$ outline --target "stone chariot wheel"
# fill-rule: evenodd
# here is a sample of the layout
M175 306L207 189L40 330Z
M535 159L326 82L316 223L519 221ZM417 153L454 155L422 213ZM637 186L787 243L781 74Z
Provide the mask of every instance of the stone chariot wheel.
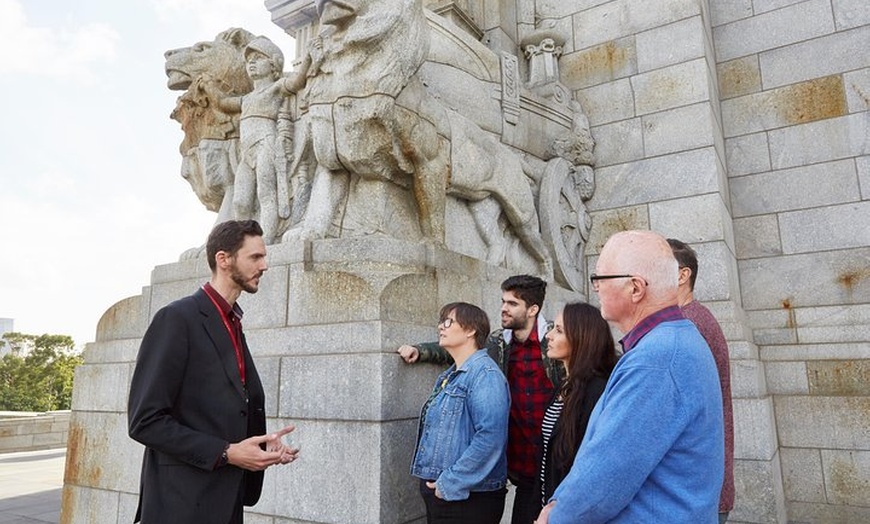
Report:
M580 293L585 290L585 263L583 255L591 224L591 218L587 212L581 193L580 177L573 165L563 158L558 157L549 161L545 169L539 194L539 213L543 239L551 246L554 263L554 277L557 282ZM592 170L588 165L580 167Z

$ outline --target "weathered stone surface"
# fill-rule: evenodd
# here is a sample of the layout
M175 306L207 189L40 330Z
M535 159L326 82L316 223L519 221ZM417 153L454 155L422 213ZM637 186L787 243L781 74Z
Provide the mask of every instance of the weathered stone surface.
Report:
M259 512L302 521L323 521L323 486L329 485L333 491L344 495L329 501L330 516L324 518L334 522L385 523L394 524L407 521L422 514L423 508L416 483L407 470L413 451L417 426L413 419L383 424L313 420L304 421L288 419L280 423L294 423L299 427L291 436L294 443L301 446L300 459L287 469L275 468L267 472L262 500L254 509ZM336 471L353 472L378 471L382 477L378 482L362 481L357 474L335 475Z
M635 117L634 98L631 83L627 78L576 91L576 96L586 112L591 126L597 126L603 124L629 119Z
M866 68L861 70L843 74L847 100L848 112L855 113L870 110L870 68Z
M776 395L805 395L809 393L809 387L807 375L807 363L803 362L783 361L785 362L765 362L764 367L767 386L769 393Z
M806 363L809 382L809 394L823 396L870 396L870 360L846 360L844 361L815 361Z
M762 92L722 101L723 124L726 137L730 137L842 116L847 113L843 81L841 75L834 75Z
M780 451L783 475L783 482L786 499L790 501L816 502L825 503L825 484L823 474L821 454L819 450L783 447Z
M730 361L730 365L732 398L756 399L764 397L768 391L767 385L765 379L764 367L762 363L756 360L748 359L735 359Z
M732 60L722 63L717 66L717 72L719 91L720 95L723 100L761 91L761 75L757 55L750 55L745 57Z
M613 234L620 231L635 229L650 229L649 211L647 206L634 206L602 211L593 213L593 227L588 245L588 254L598 254L606 241Z
M780 443L784 446L790 447L853 450L865 450L870 439L870 397L851 397L779 396L774 399L776 410L776 420ZM805 424L808 419L813 420L813 424ZM833 433L830 428L838 428Z
M776 215L772 214L737 219L733 220L734 234L736 241L736 254L739 259L745 259L774 256L783 254L780 242L778 221Z
M736 459L760 460L764 461L773 460L777 449L777 436L778 428L774 419L774 405L770 396L760 398L732 398L734 418L735 450L734 455Z
M641 73L655 69L689 61L696 58L703 57L705 52L703 22L701 16L694 16L670 24L657 27L637 34L636 38L637 58L637 71Z
M870 216L870 202L860 202L792 212L781 214L779 218L784 253L803 253L833 249L844 249L860 247L870 244L870 228L854 227ZM851 186L857 199L858 188L854 185L854 177L847 182ZM831 183L837 183L835 178Z
M729 23L734 21L751 17L753 14L753 4L752 0L719 0L710 2L711 20L711 25L715 27Z
M818 503L792 502L790 500L788 507L788 514L791 522L802 523L826 523L849 524L864 524L870 520L870 512L867 508L851 506Z
M733 177L770 170L771 163L766 132L748 135L726 139L725 143L728 171L729 177Z
M572 89L579 89L597 85L633 75L638 72L635 40L634 36L609 41L589 48L571 52L566 52L560 62L562 71L566 78L566 85Z
M827 499L829 503L851 506L859 506L870 510L870 451L846 451L822 449L821 454L823 465Z
M843 160L733 178L730 183L732 207L735 217L741 217L786 211L804 209L856 201L860 198L853 162L849 160ZM801 221L801 216L795 216L789 224L790 229L786 230L786 226L779 224L783 253L790 253L793 243L788 235L801 234L800 227L798 231L792 230L795 225L811 227L811 222L796 224Z
M695 2L683 0L651 0L642 4L628 0L617 0L576 13L574 19L575 46L580 50L628 35L640 33L645 30L665 25L669 23L700 14L700 6ZM610 23L601 23L606 20Z
M708 100L711 94L711 87L707 70L707 62L703 59L697 59L637 75L631 78L631 84L634 92L636 113L640 115L691 104Z
M781 523L786 522L786 508L785 508L779 455L777 454L770 460L734 460L736 501L735 508L729 513L729 520L737 522L770 523Z
M642 159L644 155L644 149L642 123L640 118L633 118L595 127L591 131L596 140L596 167L603 167Z
M714 130L716 126L712 109L709 103L704 102L681 107L642 116L643 142L646 155L654 156L714 145Z
M129 362L103 364L89 363L80 366L76 369L75 378L75 387L73 392L72 409L78 411L93 411L124 412L127 407L127 395L133 366ZM107 396L107 391L118 392Z
M856 164L861 192L862 199L867 200L870 196L870 156L864 156L856 159Z
M719 195L715 193L649 204L650 228L666 237L673 237L691 244L721 240L725 238L725 229L728 224L727 210ZM691 224L685 224L686 215L697 217Z
M719 26L714 28L714 37L717 61L721 62L802 41L830 33L834 31L833 16L830 4L827 0L811 0L800 5L788 7Z
M764 13L806 1L804 0L753 0L753 9L756 14Z
M764 87L768 89L811 79L867 67L867 60L863 51L870 36L870 25L866 25L854 29L800 42L761 53L759 59Z
M716 166L715 153L711 147L647 159L642 161L603 168L596 171L597 187L597 194L603 196L589 201L590 210L594 211L619 207L625 207L646 203L718 191L718 174Z
M122 511L119 505L119 496L116 492L73 485L65 481L62 496L63 513L61 518L63 522L74 522L109 523L131 522L135 513L135 505L132 512ZM67 515L75 515L75 520L66 521ZM129 516L129 520L120 520L122 514Z
M762 360L767 361L812 360L829 360L833 354L839 359L870 359L870 345L862 343L843 343L841 344L815 344L797 345L797 344L768 347L762 348Z
M845 303L862 303L870 300L870 280L866 273L866 265L870 252L867 248L739 261L744 306L748 309L771 309L783 307L785 303L790 307L823 306Z
M870 24L870 10L867 9L867 5L861 0L837 0L832 3L834 10L834 15L836 26L838 31Z
M127 419L125 410L121 412L74 411L71 419L68 439L66 468L64 478L65 484L111 491L138 492L139 474L143 447L127 437ZM100 520L90 520L87 522L100 522Z
M862 113L770 131L769 138L771 157L774 170L870 154L870 120L866 113Z

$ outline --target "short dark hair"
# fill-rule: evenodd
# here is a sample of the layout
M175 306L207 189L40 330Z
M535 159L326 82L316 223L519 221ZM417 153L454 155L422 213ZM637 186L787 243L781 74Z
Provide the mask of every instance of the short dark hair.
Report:
M674 256L677 261L680 268L684 267L690 269L691 273L689 281L690 289L694 291L695 282L697 277L698 267L698 262L696 253L688 244L676 239L668 238L667 241L671 248Z
M208 237L206 245L206 253L211 271L215 273L217 265L215 256L219 251L223 251L231 255L235 255L244 243L246 237L251 236L260 237L264 234L261 227L256 220L230 220L215 225Z
M541 309L545 296L547 283L543 280L537 277L529 275L516 275L510 277L503 282L501 286L502 291L506 292L511 291L520 299L527 303L527 308L536 305Z
M490 332L490 325L487 314L480 307L464 302L453 302L442 307L439 316L439 323L444 321L448 317L451 312L455 312L455 318L457 323L465 329L470 329L475 331L475 341L478 349L484 348Z

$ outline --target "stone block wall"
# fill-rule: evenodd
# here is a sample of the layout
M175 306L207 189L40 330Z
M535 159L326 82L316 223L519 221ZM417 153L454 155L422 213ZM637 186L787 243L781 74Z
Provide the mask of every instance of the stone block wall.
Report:
M24 413L6 412L0 413L0 453L30 451L59 448L66 447L70 417L70 411L56 411L44 413Z
M772 416L777 432L787 516L791 522L867 522L870 518L870 396L868 363L870 358L870 309L870 185L868 179L870 144L870 10L864 1L728 1L710 2L742 300L764 369L768 390L774 396Z

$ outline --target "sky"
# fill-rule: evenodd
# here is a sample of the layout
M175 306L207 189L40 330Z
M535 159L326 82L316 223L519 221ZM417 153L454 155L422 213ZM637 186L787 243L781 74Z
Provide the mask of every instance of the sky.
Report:
M12 318L15 331L34 335L57 334L72 336L78 348L94 340L98 320L109 307L125 298L141 294L155 266L175 262L183 251L203 244L217 216L202 205L180 173L181 157L177 149L183 137L179 123L168 118L180 93L166 89L163 52L210 39L228 27L240 27L270 37L283 51L288 64L294 57L293 39L272 23L262 0L0 0L0 32L6 39L0 50L0 108L3 120L0 130L0 318Z

